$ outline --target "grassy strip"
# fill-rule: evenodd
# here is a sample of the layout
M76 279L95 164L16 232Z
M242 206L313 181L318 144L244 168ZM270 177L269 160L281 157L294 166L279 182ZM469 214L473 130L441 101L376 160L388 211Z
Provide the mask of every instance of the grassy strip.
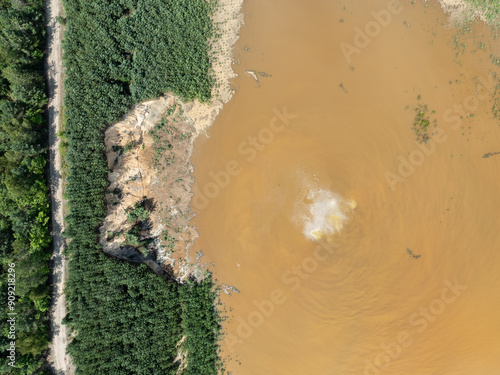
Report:
M4 354L0 367L0 373L42 374L46 365L45 356L48 345L49 273L50 245L48 188L44 177L47 154L47 125L44 113L47 101L45 91L42 60L45 41L44 18L44 3L40 0L32 0L27 2L5 1L0 2L0 216L0 298L3 307L0 311L0 345ZM11 342L15 342L15 359L6 357L12 354L9 350ZM6 321L15 316L15 325L11 325ZM7 307L8 300L14 303ZM17 315L6 315L13 312Z
M66 26L64 46L66 137L68 145L66 159L69 166L66 193L69 207L66 236L71 238L67 252L69 256L69 276L67 291L70 307L66 322L76 337L69 346L78 374L176 374L179 364L175 363L175 344L181 338L181 307L179 293L184 287L160 278L143 265L138 266L111 258L103 254L98 243L98 227L106 213L104 194L109 184L107 180L108 168L105 160L104 131L106 127L120 118L134 102L155 97L164 92L173 91L185 99L209 100L212 83L209 72L208 41L211 34L210 4L203 0L127 0L121 1L65 0ZM198 347L207 348L203 352L212 359L218 350L212 339L192 336ZM208 316L214 312L211 299L204 293L193 297L197 306L202 306ZM190 353L187 360L195 365L199 358ZM212 374L213 370L207 369L197 374ZM215 365L210 358L210 367Z

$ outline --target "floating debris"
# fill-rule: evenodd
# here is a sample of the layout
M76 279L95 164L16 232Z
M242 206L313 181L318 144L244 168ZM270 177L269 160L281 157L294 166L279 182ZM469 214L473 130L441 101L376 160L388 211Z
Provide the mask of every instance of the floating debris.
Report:
M254 79L259 87L261 86L261 84L258 76L260 76L266 78L271 77L273 76L265 72L259 72L251 70L246 70L245 73L246 74L250 77Z
M248 74L247 75L255 80L258 86L259 87L260 87L260 83L257 75L255 71L249 70L248 70L244 72L246 73L244 74Z
M494 153L490 153L484 154L482 158L489 158L490 156L494 156L500 154L500 152L492 152Z
M409 255L415 259L417 259L421 257L421 255L417 255L412 252L413 251L408 248L406 248L407 251Z
M265 72L258 72L256 73L263 77L272 77L272 75Z
M236 288L233 286L229 286L225 284L222 284L223 290L226 294L231 295L231 293L229 292L240 293L240 291Z

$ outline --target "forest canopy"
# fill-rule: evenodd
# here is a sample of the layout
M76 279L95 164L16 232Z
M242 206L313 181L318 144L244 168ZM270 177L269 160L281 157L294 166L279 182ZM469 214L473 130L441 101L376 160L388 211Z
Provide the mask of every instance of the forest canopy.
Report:
M0 372L26 374L45 373L44 355L48 346L49 321L48 317L50 288L48 284L51 237L49 231L49 211L48 188L44 177L47 154L47 124L44 116L47 102L43 72L43 52L45 41L44 16L44 3L40 0L31 0L27 2L9 1L0 1L0 262L0 297L3 307L0 314L0 345L4 354L13 338L9 336L9 312L16 314L15 335L16 356L15 367L9 366L5 355L0 367ZM8 298L15 294L13 310L6 309Z

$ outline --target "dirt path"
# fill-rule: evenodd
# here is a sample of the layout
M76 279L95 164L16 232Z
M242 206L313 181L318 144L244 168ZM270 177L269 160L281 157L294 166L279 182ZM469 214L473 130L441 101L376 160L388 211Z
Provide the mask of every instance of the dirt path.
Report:
M49 362L54 373L59 374L74 374L71 358L66 354L67 340L67 327L61 323L65 315L65 297L63 291L67 276L67 261L62 254L65 246L65 241L61 234L64 229L63 217L64 213L63 188L60 168L61 164L61 156L59 152L59 145L60 141L56 134L59 130L59 116L62 105L63 94L62 89L62 65L61 26L56 20L56 16L62 14L62 5L61 0L47 0L46 5L47 33L47 49L48 55L45 68L48 79L48 88L49 98L48 109L49 131L49 148L51 202L53 249L53 254L51 262L51 282L52 286L51 327L52 334L50 346Z

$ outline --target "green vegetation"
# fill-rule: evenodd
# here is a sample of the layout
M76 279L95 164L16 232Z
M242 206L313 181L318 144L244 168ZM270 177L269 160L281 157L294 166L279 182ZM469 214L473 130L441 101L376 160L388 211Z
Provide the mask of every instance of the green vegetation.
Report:
M137 202L134 207L135 208L130 208L126 211L128 211L127 221L130 223L136 222L134 221L139 220L143 221L148 219L149 217L149 211L145 208L146 200L141 201L143 202Z
M432 124L434 127L437 126L437 120L435 119L431 121L429 113L428 105L424 105L420 103L418 103L417 107L414 107L415 115L412 126L417 138L418 143L424 143L428 142L430 138L428 131ZM416 98L420 101L420 95ZM431 114L435 114L435 111L431 111Z
M78 278L80 285L75 285L76 276L70 274L69 296L71 303L71 311L65 321L78 336L69 345L68 350L76 365L78 374L175 374L178 367L174 362L176 355L176 346L181 337L180 316L178 312L181 309L177 286L173 283L167 283L149 270L146 265L134 265L108 258L95 248L79 254L79 265L78 269L72 264L72 272L81 271L85 277ZM90 274L80 263L89 262L88 268L95 267L95 271Z
M0 345L5 356L0 366L0 373L42 374L46 365L44 354L48 346L48 329L49 289L48 281L51 237L48 229L49 213L48 188L44 177L47 154L47 126L44 113L47 101L45 91L42 62L45 39L43 1L31 0L27 2L5 1L0 2L0 193L0 298L2 307L0 314ZM15 368L8 365L5 353L11 340L16 342L16 363ZM15 337L9 338L8 313L16 313ZM15 292L8 284L8 264L14 264ZM15 294L15 303L10 311L7 307L8 292Z
M69 278L66 291L69 303L69 312L65 321L75 337L68 348L75 364L77 374L175 374L180 364L174 362L178 343L184 334L189 352L187 374L216 374L218 325L210 276L199 284L181 285L157 276L146 266L120 261L104 254L99 245L98 227L106 214L104 194L108 186L107 175L108 171L103 140L105 128L123 115L133 103L171 91L186 99L209 100L212 84L208 51L208 40L212 32L210 17L211 4L204 0L126 0L107 2L65 0L66 28L64 47L64 62L66 70L65 103L68 174L66 192L69 208L65 235L71 239L67 251L69 258ZM129 220L136 223L127 238L128 242L141 246L139 223L147 218L146 208L135 207L129 213Z
M485 19L490 25L494 27L498 27L498 22L500 18L500 0L466 0L472 7L475 11L480 13L484 15Z
M494 152L492 153L487 153L483 155L483 158L488 158L492 156L499 155L500 153L500 152Z
M159 175L167 167L168 167L176 163L175 154L167 152L173 149L173 142L180 143L190 138L190 134L183 134L177 137L176 136L178 130L173 124L178 122L182 113L180 106L175 105L168 109L165 116L161 120L149 133L153 138L155 142L153 147L154 151L152 161L152 165Z
M102 116L105 123L116 119L131 103L155 97L165 92L172 91L188 100L197 98L201 100L209 100L213 81L210 75L209 49L208 40L212 33L212 25L208 16L212 10L209 2L200 0L190 1L130 0L111 3L103 2L65 0L67 26L65 47L65 58L67 77L66 92L76 91L71 97L80 96L94 100L90 103L72 103L83 110L88 110L87 106L102 106L93 117L97 119ZM80 81L73 78L81 73ZM72 118L72 113L67 113L68 118ZM66 99L67 108L70 97ZM87 33L88 29L96 32Z
M175 238L169 234L168 230L164 230L162 233L162 240L167 243L167 247L171 253L172 252L173 252L175 248L175 242L176 244Z
M180 293L182 304L182 325L183 331L186 336L186 340L184 344L188 354L187 361L188 363L186 368L184 374L189 375L197 375L201 374L212 375L216 375L220 366L219 359L217 355L217 344L219 333L219 326L218 315L213 307L215 303L216 295L212 290L212 280L208 278L198 283L188 280L186 284L180 288Z
M499 58L492 54L491 56L490 54L490 57L492 61L492 63L500 67L500 58Z
M420 255L418 255L414 254L412 250L408 248L406 248L407 253L414 259L418 259L422 256Z
M500 119L500 76L495 72L493 72L493 76L496 80L496 84L492 95L492 102L493 100L492 111L493 117L497 119Z
M65 181L69 172L69 167L66 161L66 157L68 146L65 134L63 130L60 130L57 134L58 139L59 137L60 142L59 147L59 151L61 158L61 165L60 167L61 171L61 175L63 182ZM60 117L64 117L62 116L60 115ZM62 126L62 124L59 125Z
M122 246L128 245L134 247L138 250L145 256L147 256L149 252L148 247L154 240L150 235L150 226L148 221L150 214L149 210L152 210L152 202L144 198L141 202L137 202L133 208L131 207L127 210L128 214L127 220L130 224L134 223L132 227L125 235L126 240L122 244Z

